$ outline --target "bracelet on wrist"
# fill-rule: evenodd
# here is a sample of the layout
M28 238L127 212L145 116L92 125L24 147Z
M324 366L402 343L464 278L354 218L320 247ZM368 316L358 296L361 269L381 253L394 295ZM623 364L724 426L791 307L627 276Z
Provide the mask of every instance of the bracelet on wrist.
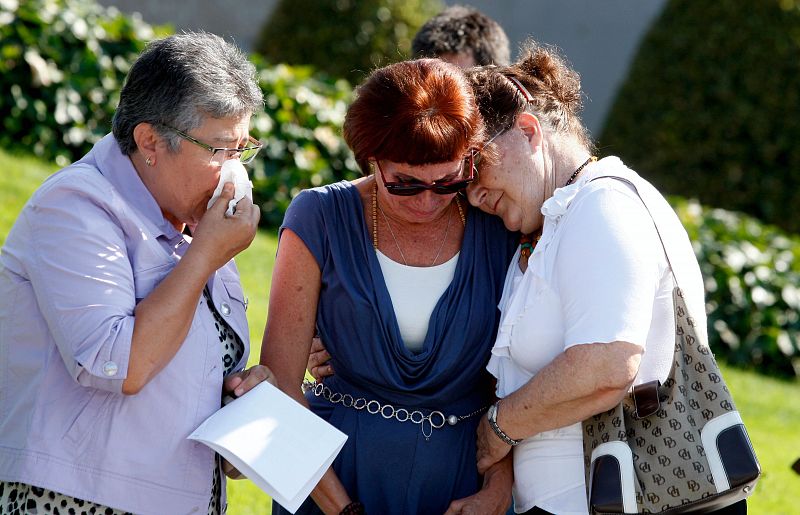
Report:
M364 507L362 503L357 501L353 501L342 509L339 515L364 515L365 511Z
M488 408L487 414L487 418L490 426L496 435L507 444L513 447L521 443L523 439L516 440L508 436L499 426L497 422L497 415L500 401L498 401Z

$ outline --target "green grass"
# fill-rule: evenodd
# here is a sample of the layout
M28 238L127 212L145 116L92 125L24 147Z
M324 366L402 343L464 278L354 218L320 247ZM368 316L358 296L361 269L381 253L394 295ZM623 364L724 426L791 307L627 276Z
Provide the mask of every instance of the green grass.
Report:
M800 477L789 468L800 455L800 380L787 381L764 376L753 372L723 366L724 376L734 396L738 408L742 414L763 469L763 476L755 492L750 499L749 512L753 514L788 514L797 513L796 503L800 489ZM252 245L237 258L245 290L250 300L248 312L252 349L250 364L258 361L261 337L265 323L271 274L277 243L274 232L260 231ZM0 222L0 242L4 241L6 235L17 214L33 191L56 167L30 158L14 156L0 151ZM230 515L270 514L270 499L248 480L228 481Z
M260 231L249 248L237 256L236 260L241 276L244 290L250 301L247 312L252 347L248 362L253 365L259 361L261 341L264 329L268 304L268 296L277 245L277 238L274 232ZM262 515L271 513L271 499L250 481L245 479L236 481L228 480L228 489L229 515Z
M277 246L277 238L273 231L260 230L250 247L236 257L236 262L240 272L244 290L249 300L247 312L252 349L248 364L255 364L259 362L261 340L264 331L268 304L268 296Z
M790 467L800 456L800 383L797 379L789 381L764 376L753 372L722 366L724 377L733 395L737 408L741 413L762 468L763 475L749 502L749 512L753 514L798 514L797 502L800 497L800 477Z
M4 243L7 234L21 209L32 193L42 182L48 176L58 168L53 164L46 163L30 157L15 155L0 151L0 167L3 171L0 175L0 244Z

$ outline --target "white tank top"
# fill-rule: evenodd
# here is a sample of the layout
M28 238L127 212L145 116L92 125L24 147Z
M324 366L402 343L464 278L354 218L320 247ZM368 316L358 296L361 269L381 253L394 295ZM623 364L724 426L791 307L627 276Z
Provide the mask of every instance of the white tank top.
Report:
M377 255L388 291L390 295L401 335L407 349L418 353L422 348L427 333L431 315L440 298L452 281L458 260L459 253L449 260L439 265L428 267L414 267L395 262L376 249Z

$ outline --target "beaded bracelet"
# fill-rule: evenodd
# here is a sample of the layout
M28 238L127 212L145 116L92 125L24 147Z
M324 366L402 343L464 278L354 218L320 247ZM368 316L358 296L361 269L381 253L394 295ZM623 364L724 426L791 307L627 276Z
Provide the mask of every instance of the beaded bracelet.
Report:
M341 511L339 515L364 515L365 511L364 507L362 503L357 501L354 501L349 504Z

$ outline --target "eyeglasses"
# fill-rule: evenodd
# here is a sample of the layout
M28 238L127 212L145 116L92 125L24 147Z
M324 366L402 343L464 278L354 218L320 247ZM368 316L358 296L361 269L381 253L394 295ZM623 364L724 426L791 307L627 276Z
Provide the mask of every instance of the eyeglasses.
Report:
M470 150L469 154L462 159L458 174L462 175L465 165L469 167L470 173L468 178L445 182L436 181L430 185L419 181L401 182L387 182L379 160L374 159L380 173L385 187L388 193L400 196L411 196L419 194L425 191L430 190L437 194L444 195L457 193L465 188L475 177L475 170L474 166L476 150Z
M252 162L262 147L262 143L251 136L247 137L249 145L242 148L213 147L198 140L178 129L165 125L165 127L173 131L186 140L209 151L212 155L209 164L217 166L221 166L225 160L238 158L243 165Z
M474 160L475 169L475 173L476 179L479 177L480 171L477 169L480 168L480 164L482 159L482 152L497 138L501 136L510 130L510 127L504 127L499 130L483 144L480 151L476 151L475 162Z

